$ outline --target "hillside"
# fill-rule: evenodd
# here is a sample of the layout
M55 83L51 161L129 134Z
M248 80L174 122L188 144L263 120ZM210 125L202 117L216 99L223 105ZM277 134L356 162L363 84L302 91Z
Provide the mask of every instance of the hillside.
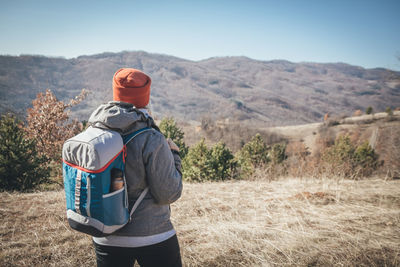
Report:
M383 110L388 106L397 107L400 102L400 73L384 69L366 69L341 63L329 64L307 63L293 63L281 60L267 61L259 61L244 57L232 57L212 58L200 61L191 61L170 56L143 52L123 52L119 53L107 53L70 59L56 58L49 58L41 56L0 56L0 113L11 110L23 114L38 92L42 92L47 88L51 89L59 99L66 100L78 94L83 87L92 92L87 99L73 111L73 115L84 121L97 105L112 98L111 81L113 73L120 67L132 67L141 69L152 76L152 108L156 118L169 115L181 120L191 120L200 121L207 116L216 119L229 118L233 120L262 126L291 125L321 121L325 113L350 114L355 110L371 106L376 110Z

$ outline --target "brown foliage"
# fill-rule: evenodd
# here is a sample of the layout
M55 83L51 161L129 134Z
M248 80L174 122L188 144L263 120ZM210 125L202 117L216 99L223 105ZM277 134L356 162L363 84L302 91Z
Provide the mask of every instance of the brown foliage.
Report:
M359 116L363 115L363 112L360 110L356 110L353 114L353 116Z
M324 121L327 121L330 117L329 113L326 113L324 116Z
M400 177L400 133L398 129L398 125L394 123L388 125L382 128L379 132L377 140L376 149L381 156L384 163L382 167L382 171L389 177L397 178Z
M309 159L307 159L307 157L310 153L307 148L304 144L303 142L295 141L297 142L292 142L287 145L286 154L287 152L288 157L287 161L288 169L288 174L295 177L299 177L305 175L307 172L307 163Z
M82 125L76 120L69 120L69 113L67 109L81 102L86 97L87 93L83 88L80 94L71 100L67 104L56 99L56 97L48 88L45 93L38 93L36 99L32 101L33 107L27 110L28 114L26 131L28 136L37 140L37 148L38 152L46 156L52 160L57 161L61 160L61 151L63 142L67 139L78 133L82 130Z
M328 126L326 125L322 125L318 130L318 135L316 141L317 151L321 151L334 144L334 143L336 136L335 132Z

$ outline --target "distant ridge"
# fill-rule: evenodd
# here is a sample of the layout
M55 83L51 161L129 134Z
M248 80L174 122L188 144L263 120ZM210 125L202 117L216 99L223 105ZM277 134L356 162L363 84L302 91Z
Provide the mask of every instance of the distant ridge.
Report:
M180 120L201 120L206 117L237 120L246 123L257 123L264 126L292 125L320 121L326 113L343 114L350 115L357 109L365 110L370 105L376 110L383 110L388 106L395 107L400 105L400 73L382 68L368 69L343 63L294 63L284 60L261 61L242 56L238 57L215 57L198 61L193 61L161 54L153 54L142 51L126 52L116 53L108 52L69 59L64 58L26 55L16 56L0 56L0 113L12 110L19 112L25 112L38 92L42 92L49 87L59 99L68 99L77 95L83 87L92 92L87 99L74 110L72 115L84 121L96 106L112 99L111 81L113 73L120 67L131 67L140 69L152 76L152 109L156 117L173 116Z

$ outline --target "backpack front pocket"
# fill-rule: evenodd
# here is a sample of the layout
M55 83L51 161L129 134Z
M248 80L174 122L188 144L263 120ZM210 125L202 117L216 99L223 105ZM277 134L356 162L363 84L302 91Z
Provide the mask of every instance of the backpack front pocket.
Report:
M116 191L103 195L104 225L121 225L126 224L129 219L129 213L128 209L125 204L126 192L125 187L124 187Z

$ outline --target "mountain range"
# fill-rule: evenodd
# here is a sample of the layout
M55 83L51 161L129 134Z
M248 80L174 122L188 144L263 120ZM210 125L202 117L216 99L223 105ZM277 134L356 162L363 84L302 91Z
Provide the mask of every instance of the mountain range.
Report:
M116 70L122 67L130 67L142 70L152 78L151 108L155 117L172 116L181 121L200 121L206 118L238 121L245 124L255 124L269 126L291 125L321 121L326 113L341 115L350 115L357 109L365 110L369 105L376 110L383 110L387 107L400 107L400 72L382 68L368 69L343 63L313 63L309 62L295 63L283 60L262 61L243 57L218 57L197 61L193 61L166 55L138 51L134 52L106 53L69 59L29 55L13 56L0 56L0 113L12 111L23 115L38 93L50 89L61 100L67 101L77 95L84 88L90 92L87 98L72 110L72 115L80 120L86 120L91 112L101 103L112 100L112 77Z

